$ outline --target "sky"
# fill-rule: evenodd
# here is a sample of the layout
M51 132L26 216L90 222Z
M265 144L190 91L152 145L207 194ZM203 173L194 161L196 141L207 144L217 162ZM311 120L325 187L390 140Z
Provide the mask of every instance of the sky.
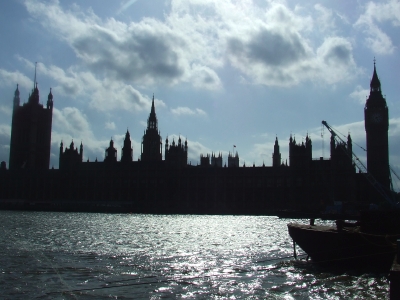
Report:
M272 165L273 142L278 138L283 162L288 161L288 141L291 135L300 143L308 135L312 138L314 158L329 157L329 132L320 125L323 119L344 135L351 134L355 152L365 164L365 147L364 110L375 59L377 71L389 109L390 122L389 137L391 166L400 176L400 86L399 81L400 59L400 1L349 1L197 0L132 0L108 1L86 0L10 0L0 2L0 160L8 163L13 96L18 83L22 102L26 102L33 87L35 67L37 61L37 81L42 104L46 102L51 87L54 100L50 166L58 169L60 141L68 146L72 142L84 145L84 160L102 160L112 137L120 157L125 132L129 130L132 139L134 160L140 159L141 143L154 94L158 125L163 141L182 138L188 141L190 163L197 166L201 154L221 153L225 164L229 152L238 151L241 165Z

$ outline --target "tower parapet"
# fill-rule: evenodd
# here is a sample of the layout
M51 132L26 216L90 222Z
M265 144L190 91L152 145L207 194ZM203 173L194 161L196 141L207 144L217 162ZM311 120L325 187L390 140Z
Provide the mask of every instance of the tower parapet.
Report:
M235 155L232 153L232 155L229 151L228 158L228 167L239 167L239 156L237 151Z
M222 159L222 155L220 152L217 157L214 152L213 154L212 152L211 159L211 166L222 168L223 161Z
M59 168L62 169L72 169L79 168L82 162L83 158L83 145L81 141L81 143L79 153L77 147L75 148L73 140L72 140L69 149L67 146L64 151L63 144L63 142L60 143L59 162Z
M165 161L171 166L177 166L182 167L187 165L188 153L188 149L187 140L186 140L183 145L181 138L179 136L178 143L176 146L174 139L171 145L169 145L168 137L166 138L165 149Z
M309 138L308 133L305 140L305 144L303 141L301 144L297 144L295 139L291 134L289 141L289 161L290 167L301 168L308 168L312 159L312 145L311 138Z
M9 166L10 170L23 168L32 169L40 169L42 170L49 169L51 142L52 117L53 103L53 97L51 90L48 98L47 107L43 107L39 100L39 90L36 82L27 103L20 105L20 94L18 86L14 94L10 149Z

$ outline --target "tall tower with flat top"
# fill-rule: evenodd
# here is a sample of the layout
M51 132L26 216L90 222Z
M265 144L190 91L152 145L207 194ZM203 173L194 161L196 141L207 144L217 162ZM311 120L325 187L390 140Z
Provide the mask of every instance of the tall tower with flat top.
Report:
M372 78L370 84L370 94L366 102L364 111L367 149L367 169L384 188L389 192L390 186L388 138L389 120L388 109L385 98L382 96L381 84L376 71L376 66L374 60L374 69Z
M52 118L53 102L53 96L51 90L48 96L47 103L45 107L39 102L39 90L36 82L27 103L20 105L20 101L18 85L14 95L11 134L10 151L9 166L10 170L23 168L30 169L40 169L42 170L49 169L51 141Z

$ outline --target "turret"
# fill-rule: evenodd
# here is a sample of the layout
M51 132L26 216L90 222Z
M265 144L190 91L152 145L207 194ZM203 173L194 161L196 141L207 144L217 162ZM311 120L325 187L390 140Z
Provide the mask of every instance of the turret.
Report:
M35 87L32 92L32 93L29 98L28 103L33 104L39 104L39 92L37 83L36 82Z
M158 123L155 111L154 100L154 94L153 96L151 110L148 120L148 124L147 128L150 129L155 129L157 132L158 124Z
M144 161L162 161L162 141L160 133L157 128L158 128L158 123L155 111L154 98L154 94L153 96L151 110L147 123L147 128L142 139L141 160Z
M122 154L121 161L126 163L134 161L133 160L133 149L131 143L130 134L128 130L127 128L127 130L124 141L124 145L122 149Z
M352 156L352 139L350 135L350 134L349 132L347 139L347 149L350 156Z
M114 148L114 143L112 137L109 144L109 146L105 151L105 157L104 161L107 162L116 162L117 160L117 149Z
M52 90L50 87L50 91L48 97L47 105L47 109L53 109L53 99Z
M279 146L277 136L275 142L274 147L274 151L272 157L272 163L273 167L277 167L280 166L281 162L281 155Z
M83 158L83 144L81 140L80 148L80 152L79 152L81 159L82 162Z
M15 111L15 108L20 106L20 94L18 86L18 85L17 83L17 87L14 94L13 107Z

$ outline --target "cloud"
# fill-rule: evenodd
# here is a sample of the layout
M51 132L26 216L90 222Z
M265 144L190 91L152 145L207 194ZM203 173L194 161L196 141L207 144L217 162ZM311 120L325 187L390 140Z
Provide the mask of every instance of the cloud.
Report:
M197 108L195 109L191 109L187 107L178 107L174 109L171 109L171 112L175 115L179 116L184 115L194 115L205 116L207 115L206 112L201 109Z
M136 0L129 0L125 2L118 11L117 14L119 14L126 10L132 5L136 2L138 1Z
M387 21L391 22L392 26L396 27L400 26L400 2L395 0L391 0L380 3L368 2L365 7L365 11L358 19L354 25L357 28L363 29L366 35L365 44L374 52L380 54L392 54L396 48L388 34L385 33L378 25L378 23L382 23Z
M23 74L18 71L12 72L2 69L0 69L0 86L15 86L19 83L19 86L27 89L29 88L33 88L33 81Z
M352 52L353 49L351 43L347 39L339 37L330 37L325 39L322 45L317 50L318 63L315 64L316 74L308 74L313 77L316 76L326 76L325 81L328 83L333 84L340 81L352 79L359 72L356 67Z
M220 79L216 72L210 68L206 66L196 64L192 64L192 69L190 80L195 88L202 88L210 90L217 90L222 88L222 84Z
M51 165L57 167L58 165L58 153L61 140L64 144L64 147L70 147L70 144L73 140L75 147L79 147L81 141L83 145L84 161L85 161L89 158L91 162L97 158L98 161L103 161L104 157L105 149L109 146L110 138L103 138L99 139L95 137L92 129L87 119L87 116L78 109L74 107L66 107L61 110L54 108L53 113L52 147L53 148ZM118 161L120 158L122 145L126 134L122 134L118 135L113 135L114 146L118 151ZM135 140L131 138L134 155L134 159L136 160L140 157L141 143ZM108 122L108 126L112 127L116 125L112 122ZM0 137L1 135L1 125L0 127Z
M2 124L0 126L0 161L6 161L8 166L9 154L9 147L11 135L11 126Z
M349 96L354 99L356 100L361 104L365 104L366 100L366 97L368 97L370 91L368 89L364 89L359 85L357 85L355 89Z
M115 130L116 128L116 126L114 122L106 122L105 124L105 128L111 130Z
M57 149L57 151L61 141L63 142L65 147L70 145L70 141L74 140L75 146L78 147L82 141L84 147L84 151L85 157L90 156L95 156L102 159L104 155L104 147L109 144L107 140L99 140L95 138L89 123L85 114L82 114L80 110L74 107L66 107L61 110L54 108L53 111L53 120L52 141L53 149ZM58 157L58 152L55 152L55 156Z
M336 29L334 17L333 16L334 14L332 9L329 9L320 4L317 4L313 6L317 13L316 24L320 27L322 31Z
M197 164L200 160L200 156L201 154L206 155L207 153L211 153L211 150L199 142L195 141L189 141L188 139L188 164L192 163L190 164L194 165Z
M2 105L0 105L0 112L8 116L11 116L12 112L11 107Z
M102 20L91 11L83 12L76 5L70 10L62 8L58 2L44 3L38 0L25 0L27 11L46 28L69 45L91 74L96 74L96 78L101 82L107 78L109 86L116 86L115 82L125 82L125 86L131 86L131 91L125 90L131 97L132 101L140 106L140 97L132 91L133 86L146 87L157 85L173 85L181 83L189 83L196 88L214 90L223 88L219 73L224 66L231 65L247 77L243 82L273 86L291 86L305 81L324 82L329 84L347 80L356 74L356 67L352 55L352 47L349 39L333 35L325 39L322 44L316 45L307 37L310 30L323 31L335 26L331 24L326 28L315 27L312 13L323 13L317 23L329 20L333 22L333 12L320 5L315 5L315 11L303 15L279 2L268 2L265 7L255 5L252 1L234 2L229 0L213 1L187 1L173 0L164 20L144 18L138 22L125 23L111 18ZM64 76L60 70L48 68L54 76L82 79L80 71L73 68L67 70L68 76ZM66 92L79 92L80 85L67 80L61 85ZM131 0L122 6L131 5Z
M105 77L117 80L129 81L141 85L152 85L157 83L174 84L188 76L190 71L190 65L183 54L186 43L185 39L163 23L154 19L144 18L141 22L126 24L111 18L105 21L100 20L94 13L86 13L63 10L58 3L46 4L33 0L27 0L25 4L30 14L36 17L46 28L50 28L74 50L76 55L81 59L92 72L104 74Z
M47 76L57 83L53 90L53 94L57 99L57 94L79 99L79 101L88 101L89 106L99 111L125 110L136 111L149 110L151 106L151 99L143 95L129 84L119 81L106 78L102 79L98 78L94 73L79 71L73 67L69 68L65 71L57 66L53 65L48 66L42 63L38 63L38 69L43 76ZM19 60L23 62L30 68L34 69L34 64L19 56ZM163 101L157 99L157 105L163 107L166 105Z

